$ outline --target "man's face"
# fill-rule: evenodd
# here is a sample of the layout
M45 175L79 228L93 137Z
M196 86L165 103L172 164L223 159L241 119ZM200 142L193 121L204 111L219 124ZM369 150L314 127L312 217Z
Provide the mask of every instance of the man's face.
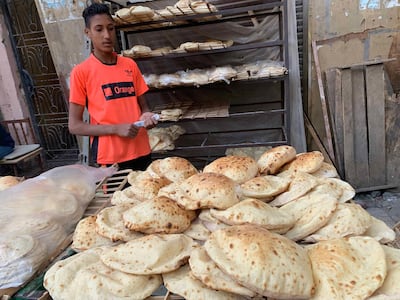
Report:
M85 28L85 32L89 38L92 42L94 50L100 51L106 53L113 52L116 39L115 28L114 22L109 16L104 14L102 14L93 16L90 20L90 28Z

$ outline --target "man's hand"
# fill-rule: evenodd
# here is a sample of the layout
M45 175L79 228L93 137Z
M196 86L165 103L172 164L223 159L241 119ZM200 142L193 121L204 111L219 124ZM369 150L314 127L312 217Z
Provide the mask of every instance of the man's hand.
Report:
M155 115L155 114L151 112L145 112L141 115L140 120L144 121L144 126L146 129L150 129L156 126L158 122L155 118L152 117Z

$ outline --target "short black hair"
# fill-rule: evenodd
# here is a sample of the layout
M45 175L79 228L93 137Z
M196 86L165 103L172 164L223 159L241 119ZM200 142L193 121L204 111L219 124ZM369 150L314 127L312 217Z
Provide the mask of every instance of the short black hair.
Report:
M89 6L85 8L82 14L82 15L84 19L86 28L89 28L90 26L90 21L93 16L98 15L104 14L109 16L112 20L112 17L109 8L106 4L96 3L94 3Z

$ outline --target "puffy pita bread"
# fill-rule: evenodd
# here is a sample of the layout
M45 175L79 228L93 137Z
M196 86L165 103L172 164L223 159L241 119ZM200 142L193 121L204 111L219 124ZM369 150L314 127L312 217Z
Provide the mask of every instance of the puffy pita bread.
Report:
M174 201L166 197L161 196L141 203L132 207L124 212L122 216L125 226L131 230L137 231L150 234L153 233L181 233L188 229L192 220L196 217L196 213L193 211L183 209Z
M144 236L141 233L132 231L125 227L123 217L123 213L133 207L133 205L119 205L103 208L98 214L96 220L96 229L97 233L115 242L120 240L125 242L134 239Z
M296 155L296 151L294 147L286 145L274 147L268 150L261 155L257 162L258 167L261 174L276 174L280 169L284 165L295 159Z
M238 156L230 155L228 156L220 157L210 163L203 168L203 173L213 173L222 174L226 176L234 181L239 184L243 183L255 177L258 173L258 169L257 162L253 158L246 156Z
M100 255L107 249L99 248L95 248L77 254L57 262L46 272L43 283L53 299L132 299L144 299L150 296L162 283L162 277L159 275L135 275L122 272L111 268L103 264L100 259Z
M140 201L150 200L157 196L159 189L167 185L170 181L166 179L162 178L141 178L143 179L136 180L133 185L124 189L124 191L128 197L137 199Z
M206 228L211 232L212 232L219 229L225 228L231 226L227 224L212 216L210 212L210 209L202 209L198 217L199 219Z
M135 185L137 181L139 181L145 178L152 178L152 177L148 172L139 170L133 170L135 171L131 171L127 176L127 180L130 185Z
M386 223L379 219L378 219L371 215L371 224L368 228L363 234L363 235L371 237L375 239L379 242L383 244L385 244L394 241L396 237L396 234L394 230L389 227Z
M336 197L323 193L312 193L299 198L286 204L279 208L279 211L292 215L295 220L294 226L289 231L285 233L285 236L290 239L296 241L301 240L324 226L329 220L335 211L338 203Z
M215 173L199 173L190 177L179 184L171 185L161 189L159 195L164 195L174 200L183 207L188 210L194 210L202 208L212 208L225 209L239 202L239 197L236 191L236 185L234 181L224 175Z
M143 275L167 273L177 269L182 265L186 263L193 249L197 247L197 243L187 236L183 234L151 234L138 239L132 240L120 245L113 247L106 251L100 256L103 263L112 268L126 273Z
M229 225L254 224L270 230L283 229L289 230L295 223L295 219L291 213L279 210L275 207L272 207L266 203L256 199L249 198L240 202L225 210L210 209L210 214L214 217Z
M382 245L385 254L387 269L387 274L383 283L374 293L370 299L376 300L378 296L398 297L390 299L400 299L400 287L399 283L400 277L400 249L394 248L388 246Z
M240 190L242 194L246 197L248 197L260 199L266 202L272 200L271 196L272 197L280 194L284 192L288 189L290 183L289 179L279 177L270 175L263 176L258 176L251 179L240 185Z
M352 200L356 193L355 189L347 182L338 178L325 178L324 181L329 183L333 186L337 188L342 190L342 193L340 197L339 202L343 203Z
M189 259L189 263L191 271L191 274L209 288L211 289L228 292L245 296L250 297L254 297L256 293L240 285L234 281L228 275L221 271L215 263L208 255L206 251L203 247L199 247L192 251L191 255Z
M361 235L371 226L371 215L359 205L354 203L338 203L337 208L331 217L326 225L322 227L311 235L303 239L308 242L324 241L325 240L350 236Z
M316 285L314 295L311 299L365 299L381 286L386 276L387 270L384 250L378 242L370 237L357 237L343 238L320 242L314 246L309 248L308 252L311 262Z
M78 223L73 234L72 243L71 248L78 252L97 247L102 246L110 246L114 244L111 239L102 236L97 233L96 226L97 228L96 222L97 216L88 216L88 217L81 219Z
M303 172L308 173L313 173L320 169L324 160L324 157L322 153L318 151L312 151L310 152L306 152L297 154L295 159L283 166L282 170L287 170Z
M314 282L310 262L306 250L292 241L278 234L273 233L259 226L251 225L240 225L214 231L204 245L206 252L222 271L227 274L240 284L254 291L259 294L267 297L287 299L307 299L311 297L313 290Z
M172 272L167 273L162 275L165 287L171 292L175 294L179 295L183 297L187 300L211 299L226 300L245 300L246 298L241 296L226 292L222 291L218 291L208 288L200 281L196 279L190 275L190 268L187 264L177 270Z
M161 160L159 164L159 170L162 176L166 178L172 182L180 182L193 175L198 173L198 171L193 165L193 164L186 159L181 157L168 157Z
M206 227L199 218L196 218L191 224L188 229L182 233L190 237L195 240L202 241L203 241L207 240L211 232Z
M287 191L275 197L274 200L269 203L272 206L281 206L300 197L304 195L318 184L317 179L313 176L307 173L303 172L297 172L294 178L291 182Z
M313 176L321 178L338 178L339 176L337 171L335 167L331 164L326 162L322 162L322 164L320 168L316 171L312 173Z
M141 203L141 201L135 197L132 193L130 193L129 187L122 190L116 191L112 194L111 199L110 201L112 205L130 205L128 204L135 205Z

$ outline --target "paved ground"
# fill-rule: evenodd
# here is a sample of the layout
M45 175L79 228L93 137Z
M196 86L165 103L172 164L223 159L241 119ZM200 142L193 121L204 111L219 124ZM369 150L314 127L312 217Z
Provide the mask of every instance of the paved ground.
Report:
M373 192L357 194L353 201L363 206L370 214L379 219L385 222L391 228L400 221L400 192L380 191L373 191Z

